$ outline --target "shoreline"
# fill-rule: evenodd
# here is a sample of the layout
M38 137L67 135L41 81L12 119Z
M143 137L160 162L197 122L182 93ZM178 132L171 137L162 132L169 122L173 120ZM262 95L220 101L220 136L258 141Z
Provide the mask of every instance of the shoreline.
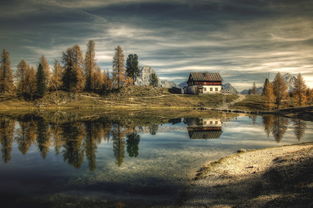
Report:
M279 147L273 147L257 150L241 150L238 152L227 156L215 161L211 161L205 164L201 169L197 171L196 175L185 192L186 199L179 203L185 208L190 207L212 207L216 208L245 207L295 207L305 207L309 204L313 205L313 199L310 197L313 190L313 175L311 174L313 169L313 143L303 143L301 144L288 145Z

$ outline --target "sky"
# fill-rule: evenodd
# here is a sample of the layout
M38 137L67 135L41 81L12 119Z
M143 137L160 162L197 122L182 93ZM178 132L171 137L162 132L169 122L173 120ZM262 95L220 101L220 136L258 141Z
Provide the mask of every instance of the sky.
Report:
M36 66L41 55L45 55L52 66L55 59L61 59L62 52L73 45L79 44L85 52L88 40L94 40L96 44L96 57L98 65L103 69L111 70L114 49L118 44L124 49L125 57L129 54L136 53L139 57L139 63L143 66L150 66L156 71L160 78L178 82L186 81L190 72L220 72L225 82L229 82L239 90L250 88L255 81L259 87L263 84L265 78L269 76L273 78L276 72L302 73L308 85L313 88L313 0L141 0L1 0L0 15L0 49L5 48L10 51L13 68L23 59Z

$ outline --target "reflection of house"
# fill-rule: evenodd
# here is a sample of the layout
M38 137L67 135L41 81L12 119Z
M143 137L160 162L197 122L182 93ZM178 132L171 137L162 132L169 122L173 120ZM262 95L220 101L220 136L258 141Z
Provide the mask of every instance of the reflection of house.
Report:
M219 138L222 134L223 133L222 128L222 123L221 119L217 118L198 118L196 119L187 119L186 122L188 126L187 128L189 136L192 139L215 139Z
M192 94L202 94L221 93L222 89L222 82L223 80L219 73L208 73L192 72L194 73L190 73L187 83L188 83L187 92L187 93Z

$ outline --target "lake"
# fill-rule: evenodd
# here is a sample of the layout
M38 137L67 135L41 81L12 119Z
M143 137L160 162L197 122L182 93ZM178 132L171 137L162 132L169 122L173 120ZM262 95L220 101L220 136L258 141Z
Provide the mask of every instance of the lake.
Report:
M110 207L149 207L153 205L163 207L175 205L183 196L184 190L198 169L209 160L216 160L222 157L233 153L240 149L257 149L313 141L312 132L313 127L312 122L269 115L263 116L256 116L216 113L198 113L194 115L189 113L177 113L150 114L143 112L133 112L117 113L113 112L95 115L86 113L82 116L77 112L57 112L53 114L28 113L24 114L0 114L0 134L1 150L0 173L0 198L5 207L85 207L97 207L101 206Z

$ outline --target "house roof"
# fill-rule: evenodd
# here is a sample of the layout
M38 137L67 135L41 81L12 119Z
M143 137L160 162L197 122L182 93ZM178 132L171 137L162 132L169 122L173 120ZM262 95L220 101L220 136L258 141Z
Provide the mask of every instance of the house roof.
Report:
M199 131L189 130L188 133L190 138L193 139L216 139L220 138L221 134L222 136L223 131Z
M205 72L207 73L197 72L194 72L190 73L190 75L189 79L192 79L194 81L223 81L223 80L220 74L218 73L211 73Z

